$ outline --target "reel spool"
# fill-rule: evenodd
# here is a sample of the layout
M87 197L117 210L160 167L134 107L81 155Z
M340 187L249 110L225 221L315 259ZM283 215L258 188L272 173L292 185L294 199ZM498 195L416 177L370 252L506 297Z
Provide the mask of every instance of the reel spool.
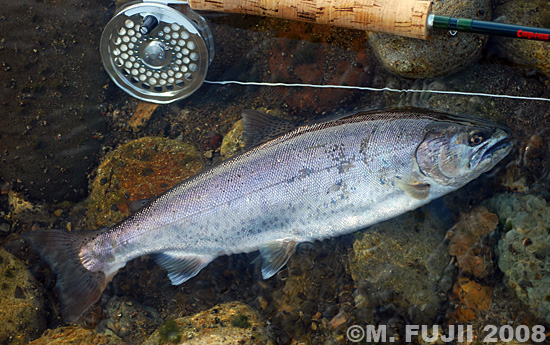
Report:
M121 9L106 26L101 37L100 52L105 69L115 83L122 89L134 97L149 102L165 104L188 97L201 86L214 55L214 44L212 34L205 19L193 11L187 5L183 7L183 13L163 3L151 2L139 2L129 4Z

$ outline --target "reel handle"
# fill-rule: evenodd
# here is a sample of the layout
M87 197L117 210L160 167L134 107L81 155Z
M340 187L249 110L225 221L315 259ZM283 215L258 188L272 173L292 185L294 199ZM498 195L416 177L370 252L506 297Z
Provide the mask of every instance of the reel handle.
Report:
M419 0L188 0L189 6L195 10L204 10L229 13L236 13L265 16L323 24L362 30L390 33L402 36L424 39L428 38L428 29L427 22L428 16L431 12L431 1Z

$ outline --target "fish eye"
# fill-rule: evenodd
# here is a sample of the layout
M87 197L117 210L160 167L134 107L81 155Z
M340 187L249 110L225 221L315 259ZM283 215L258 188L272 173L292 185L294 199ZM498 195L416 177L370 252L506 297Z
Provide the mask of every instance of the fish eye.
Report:
M481 131L472 131L469 135L469 145L472 146L476 146L482 143L485 139Z

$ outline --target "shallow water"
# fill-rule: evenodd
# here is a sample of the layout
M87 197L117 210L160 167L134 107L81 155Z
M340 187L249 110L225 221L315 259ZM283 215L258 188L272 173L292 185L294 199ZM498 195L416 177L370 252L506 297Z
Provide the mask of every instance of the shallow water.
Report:
M180 286L172 286L163 270L147 259L133 261L120 272L104 292L99 304L84 316L79 325L103 333L114 333L130 344L141 344L167 320L197 313L225 302L242 301L257 311L269 337L276 344L302 343L331 344L348 342L346 331L353 325L388 325L388 333L403 338L406 324L447 325L451 322L472 325L477 336L487 325L542 325L549 329L547 311L532 310L537 301L530 297L521 298L522 289L512 287L533 282L509 282L498 261L503 252L497 249L511 226L502 215L497 228L463 243L475 252L474 259L491 257L487 262L461 263L449 249L449 230L465 214L483 204L493 213L501 209L489 198L506 191L550 201L548 128L550 124L550 108L547 102L467 96L226 85L204 85L189 98L141 112L143 117L152 116L139 127L132 126L141 103L120 90L104 71L98 49L102 31L119 4L104 0L81 1L24 0L3 4L0 14L0 49L2 92L0 124L0 230L1 245L23 262L38 281L33 287L45 298L36 324L11 332L5 343L20 344L39 337L45 329L61 327L53 276L45 264L29 250L18 234L38 228L54 228L84 230L114 223L114 218L104 218L105 224L96 223L86 211L93 202L88 199L100 162L121 144L147 135L175 139L194 146L206 167L221 162L221 138L227 134L246 108L272 112L290 120L309 121L353 110L409 106L482 117L508 125L516 139L514 151L492 172L432 205L365 232L300 246L285 268L270 280L263 281L253 253L218 258L191 280ZM456 90L550 98L549 78L532 66L520 67L500 56L494 40L488 41L480 61L451 76L420 80L395 77L379 63L363 32L247 16L206 14L215 38L215 56L206 80L226 80L355 85L376 87ZM426 232L432 231L409 251L406 231ZM546 257L536 254L542 266L537 281L550 280ZM362 261L379 275L362 276L358 269ZM430 277L420 285L402 283L419 276ZM143 198L127 187L128 202ZM408 225L407 229L387 237L400 223ZM121 205L102 207L118 214ZM22 342L17 336L17 332L32 334ZM28 200L32 212L18 208ZM465 267L486 267L481 274ZM136 314L145 315L143 321L131 322ZM118 300L135 309L123 311ZM138 176L128 183L143 185ZM369 258L369 247L380 252ZM534 243L544 249L549 243Z

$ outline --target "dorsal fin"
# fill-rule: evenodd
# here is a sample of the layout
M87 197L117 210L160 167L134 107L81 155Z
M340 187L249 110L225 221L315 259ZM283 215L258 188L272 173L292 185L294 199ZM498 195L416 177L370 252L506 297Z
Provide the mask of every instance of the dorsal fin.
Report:
M257 111L248 109L242 111L244 134L244 140L245 150L247 150L284 134L296 128L297 126L294 122L279 118Z

